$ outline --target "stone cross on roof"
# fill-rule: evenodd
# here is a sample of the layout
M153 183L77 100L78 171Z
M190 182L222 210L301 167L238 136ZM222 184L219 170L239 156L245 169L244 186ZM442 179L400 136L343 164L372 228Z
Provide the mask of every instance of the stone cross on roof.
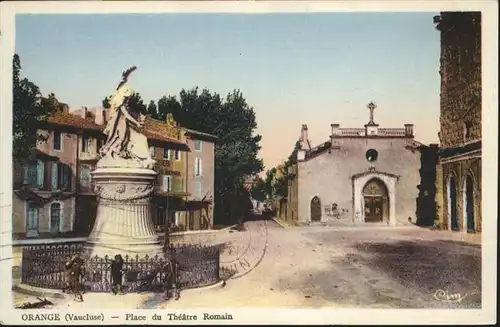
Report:
M367 107L370 111L370 119L368 125L375 125L374 118L374 109L378 108L377 107L377 106L374 102L370 102L367 106Z

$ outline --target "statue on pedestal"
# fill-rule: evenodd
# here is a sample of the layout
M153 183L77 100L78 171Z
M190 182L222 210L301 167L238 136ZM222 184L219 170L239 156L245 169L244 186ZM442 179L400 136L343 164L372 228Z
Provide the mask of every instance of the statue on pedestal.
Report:
M134 66L123 72L122 79L112 97L110 102L111 106L109 110L109 119L103 133L107 135L106 143L100 150L101 159L96 166L102 168L110 168L114 167L127 168L140 168L151 169L155 162L151 157L146 136L141 132L144 117L140 113L132 113L129 105L129 101L135 92L125 86L129 75L137 68ZM134 114L138 115L138 120L133 116Z
M101 157L97 163L96 168L91 174L95 184L94 190L98 197L98 208L95 223L86 243L85 250L86 256L107 256L111 258L117 255L142 256L147 255L151 257L156 255L163 257L163 248L158 238L152 218L151 201L154 192L157 173L152 169L155 162L151 157L147 138L142 129L143 121L130 105L130 100L135 92L125 86L129 75L137 68L134 66L123 73L122 79L111 99L111 105L109 111L109 120L104 130L107 137L106 142L99 152Z

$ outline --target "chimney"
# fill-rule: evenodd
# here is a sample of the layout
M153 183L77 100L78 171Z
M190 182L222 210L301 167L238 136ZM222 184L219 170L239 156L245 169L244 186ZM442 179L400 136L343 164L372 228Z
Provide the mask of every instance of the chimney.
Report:
M413 132L414 133L413 129L414 125L412 124L406 124L404 125L405 127L405 136L409 137L413 137L414 136Z
M62 112L65 113L69 113L69 106L66 104L60 104Z
M338 124L331 124L331 134L332 136L336 136L340 135L340 127L339 129L340 125Z
M301 148L304 149L306 148L308 141L308 128L306 124L303 124L301 130L301 135L300 140Z

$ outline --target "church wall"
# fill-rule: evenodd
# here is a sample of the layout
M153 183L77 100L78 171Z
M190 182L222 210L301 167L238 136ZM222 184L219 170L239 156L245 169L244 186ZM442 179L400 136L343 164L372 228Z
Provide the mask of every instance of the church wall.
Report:
M340 138L340 149L332 149L330 153L326 152L308 160L299 163L298 187L299 197L298 206L299 222L304 223L310 220L310 201L315 196L319 197L323 208L322 221L333 218L326 215L324 207L336 203L339 210L344 212L339 222L352 221L354 216L353 207L353 188L352 175L368 171L370 165L365 156L367 150L372 148L378 150L378 159L374 165L376 171L398 175L400 179L396 185L396 217L399 224L407 224L409 216L415 222L416 202L418 194L417 186L420 181L419 171L420 167L420 153L417 149L412 151L405 148L406 140L402 138L397 139L373 138Z

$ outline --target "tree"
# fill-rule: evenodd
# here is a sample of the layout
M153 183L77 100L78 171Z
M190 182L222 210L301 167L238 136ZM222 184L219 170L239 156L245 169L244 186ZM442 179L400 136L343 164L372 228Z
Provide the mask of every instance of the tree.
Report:
M111 107L110 101L111 95L110 97L106 97L102 100L102 104L103 108L108 109Z
M177 100L175 96L164 96L158 100L158 119L165 121L168 113L171 113L176 121L182 124L183 119L182 110L181 104Z
M263 201L266 199L265 190L265 181L260 177L258 177L256 182L255 184L250 191L252 198L258 201Z
M42 103L42 95L38 86L33 83L26 78L21 79L20 75L21 67L20 58L16 53L13 58L13 157L16 161L22 162L30 158L36 148L37 143L46 141L46 137L38 133L38 127L40 122L46 120L48 116L58 108L58 101L53 93L50 94L47 100Z
M133 112L144 114L147 114L147 108L143 101L142 97L141 97L140 93L134 93L134 95L130 97L129 102L129 107L132 113ZM103 108L107 109L111 107L110 100L111 100L111 96L107 97L106 97L102 100L102 104Z
M158 119L158 112L156 104L153 100L151 100L148 105L146 110L146 114L150 116L155 119Z
M243 189L244 176L252 176L262 171L263 167L262 160L257 157L260 146L261 136L254 133L257 126L254 109L248 105L243 95L239 90L235 90L227 95L224 102L217 93L213 93L206 89L202 89L201 94L196 86L190 90L181 90L179 99L182 110L177 120L183 126L217 136L215 147L215 195L215 219L220 223L234 223L241 219L241 214L236 210L238 199L242 199L241 194L247 193Z
M141 96L140 93L136 92L130 98L128 103L130 108L131 112L143 114L145 115L146 113L146 105L145 105Z

